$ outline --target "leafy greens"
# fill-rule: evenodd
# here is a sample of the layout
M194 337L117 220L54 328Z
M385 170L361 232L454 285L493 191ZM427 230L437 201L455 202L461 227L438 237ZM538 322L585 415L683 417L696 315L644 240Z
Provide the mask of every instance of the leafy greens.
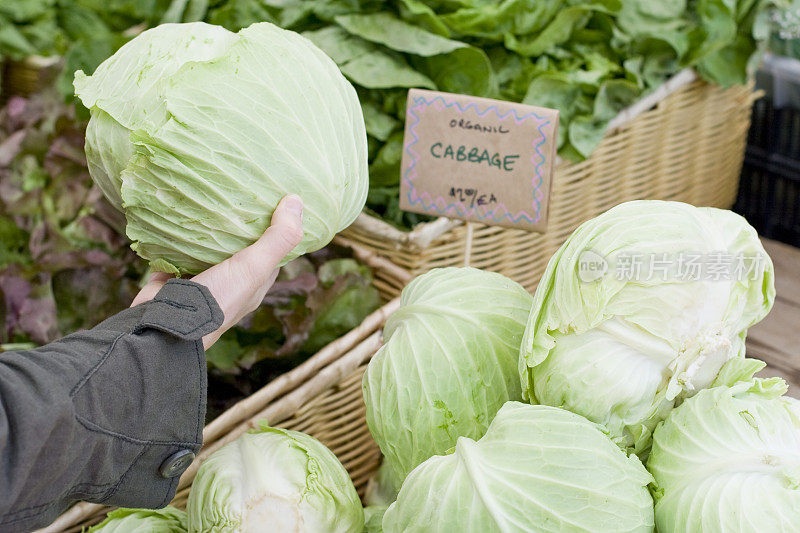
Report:
M560 110L559 154L575 161L588 157L602 138L608 121L622 109L684 67L694 67L705 79L726 86L744 82L769 34L767 7L789 1L745 0L681 0L673 2L642 0L464 0L455 3L438 0L176 0L111 0L35 0L23 7L0 7L0 53L17 59L29 54L65 54L67 65L60 86L65 93L70 93L66 78L79 68L90 72L136 32L159 23L203 20L236 31L263 20L305 34L333 58L358 91L369 136L370 186L368 208L393 223L409 227L426 218L400 211L397 199L406 89L424 87L555 107Z

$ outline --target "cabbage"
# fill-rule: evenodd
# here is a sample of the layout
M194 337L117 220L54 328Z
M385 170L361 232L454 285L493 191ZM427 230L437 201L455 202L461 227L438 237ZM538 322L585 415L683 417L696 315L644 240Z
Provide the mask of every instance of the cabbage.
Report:
M126 214L126 232L138 254L153 263L153 268L178 273L195 273L226 258L254 241L263 233L279 200L288 193L298 193L304 200L304 238L287 260L322 247L355 219L365 203L368 184L365 127L357 95L333 62L306 38L267 23L257 23L235 34L217 26L200 23L162 25L142 33L99 66L91 77L78 70L74 82L76 94L92 113L85 138L89 173L111 203Z
M691 531L714 533L797 531L800 526L800 400L782 396L787 386L779 377L741 382L729 387L717 387L702 391L671 412L667 420L655 430L648 466L655 479L656 523L660 533Z
M386 510L387 510L387 506L380 505L382 506L369 506L364 508L365 517L365 521L363 533L382 533L382 520Z
M775 296L772 265L755 232L742 217L728 211L660 201L638 201L621 204L579 227L550 261L538 287L522 345L519 363L524 396L533 402L565 408L605 426L615 443L646 456L654 426L680 401L711 384L726 361L744 355L746 329L764 317L770 309ZM731 276L713 274L722 267L706 266L696 281L686 281L696 275L694 264L731 264ZM641 267L641 276L633 276L634 256ZM750 271L745 276L736 275L736 268L743 265Z
M258 429L246 434L212 454L200 467L191 489L187 505L190 532L242 533L266 531L302 531L306 533L360 533L364 523L364 515L361 503L352 482L344 468L332 452L312 437L299 432L273 428L263 425Z
M89 529L87 533L99 532L106 533L185 533L187 529L187 518L186 513L173 507L166 507L160 510L140 509L129 509L123 508L114 510L108 513L107 517L104 521Z
M516 368L516 359L532 297L520 285L501 275L470 268L438 268L413 280L402 292L400 308L389 317L384 328L384 344L369 363L362 384L367 423L384 456L380 477L382 497L371 498L370 503L391 502L406 475L415 467L434 454L440 454L454 446L459 436L481 437L499 408L508 400L522 399Z
M605 436L597 426L580 416L558 408L510 402L502 407L483 438L476 442L467 437L459 438L452 454L432 457L414 470L403 483L397 501L385 512L382 524L384 532L462 533L580 531L625 532L653 531L653 502L646 486L653 480L635 455L629 457Z

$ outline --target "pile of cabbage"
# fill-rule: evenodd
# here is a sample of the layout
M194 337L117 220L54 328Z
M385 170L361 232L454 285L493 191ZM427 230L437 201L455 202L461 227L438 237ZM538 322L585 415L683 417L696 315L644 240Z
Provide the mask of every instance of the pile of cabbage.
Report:
M766 315L774 300L773 267L753 228L732 212L671 202L639 201L622 204L579 227L551 260L534 297L505 276L470 268L438 268L413 280L403 291L400 306L385 323L383 345L369 363L362 382L367 424L383 454L383 464L368 487L364 509L343 466L329 450L308 435L264 426L217 451L201 466L189 497L186 514L171 508L159 511L116 511L98 528L103 531L135 531L139 523L153 531L460 532L602 531L717 532L796 531L800 520L800 401L784 396L787 387L783 379L754 377L766 364L744 356L746 330ZM681 269L695 263L697 256L703 266L686 274ZM630 257L653 258L636 264ZM747 259L747 270L733 268Z
M773 267L753 228L733 212L672 202L639 201L622 204L580 226L552 258L524 317L512 312L514 297L497 289L483 290L496 275L468 269L436 270L415 280L404 291L400 308L387 323L384 345L370 363L362 382L369 428L384 454L383 463L367 492L367 531L404 532L646 531L675 532L794 531L800 523L800 401L783 396L788 387L780 378L754 378L766 364L745 357L746 330L767 315L774 300ZM515 364L517 382L503 388L495 383L505 374ZM498 348L489 351L476 338Z

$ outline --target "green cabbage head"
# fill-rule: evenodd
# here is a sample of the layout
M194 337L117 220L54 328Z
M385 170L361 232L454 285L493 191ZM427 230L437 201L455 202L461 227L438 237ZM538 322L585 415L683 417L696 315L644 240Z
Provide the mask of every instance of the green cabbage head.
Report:
M471 268L441 268L417 277L402 291L400 307L387 320L384 330L384 344L370 362L362 382L368 427L385 456L379 478L384 503L390 503L408 472L428 458L452 448L459 436L481 437L497 411L507 400L522 399L516 367L517 355L533 297L520 285L502 275ZM380 499L371 498L370 503L381 503Z
M636 201L622 204L581 225L551 259L537 290L522 345L519 365L524 395L533 402L565 408L606 427L612 440L644 457L649 449L653 427L679 402L711 384L728 359L744 357L746 329L765 317L774 302L773 267L753 228L740 216L726 210L699 208L678 202Z
M653 479L634 454L629 457L604 434L599 426L578 415L554 407L508 402L499 411L483 437L477 442L467 437L459 437L453 453L433 456L412 471L403 484L396 502L384 514L382 524L384 533L516 533L577 531L608 532L653 532L653 502L647 486Z
M101 532L106 533L187 533L187 513L173 507L169 506L159 510L122 508L114 510L108 513L107 517L104 521L89 529L87 533Z
M384 514L388 507L382 505L380 506L369 506L364 508L365 518L364 533L382 533L382 522Z
M268 23L257 23L235 34L215 25L200 23L165 24L142 33L101 64L90 77L78 70L74 83L76 94L92 114L86 133L86 153L91 177L115 207L125 213L128 234L138 255L150 261L155 269L179 273L195 273L226 258L255 241L263 233L279 200L288 193L300 194L305 204L303 221L305 236L287 260L322 247L355 219L365 203L368 183L365 127L357 95L330 58L304 37Z
M648 468L655 478L656 524L661 533L700 531L704 533L748 533L796 531L800 528L800 400L782 396L787 386L779 377L739 382L730 387L720 386L702 391L671 412L667 419L655 430ZM761 362L755 370L764 366Z
M211 455L200 467L191 489L187 505L189 532L244 533L266 531L301 531L305 533L360 533L364 525L364 515L361 503L349 475L333 453L314 438L299 432L274 428L263 425L260 429L251 431Z

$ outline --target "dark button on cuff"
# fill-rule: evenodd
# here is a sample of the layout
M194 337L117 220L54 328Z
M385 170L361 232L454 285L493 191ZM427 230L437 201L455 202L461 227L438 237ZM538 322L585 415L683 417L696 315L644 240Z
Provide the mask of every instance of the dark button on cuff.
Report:
M165 478L172 478L181 475L189 466L196 457L194 452L185 449L176 452L163 461L163 462L159 468L159 474Z
M143 315L138 329L149 327L170 333L184 339L195 340L218 329L221 325L223 320L223 314L214 298L206 287L188 280L176 279L170 279L160 290L151 302L144 304L148 306Z

